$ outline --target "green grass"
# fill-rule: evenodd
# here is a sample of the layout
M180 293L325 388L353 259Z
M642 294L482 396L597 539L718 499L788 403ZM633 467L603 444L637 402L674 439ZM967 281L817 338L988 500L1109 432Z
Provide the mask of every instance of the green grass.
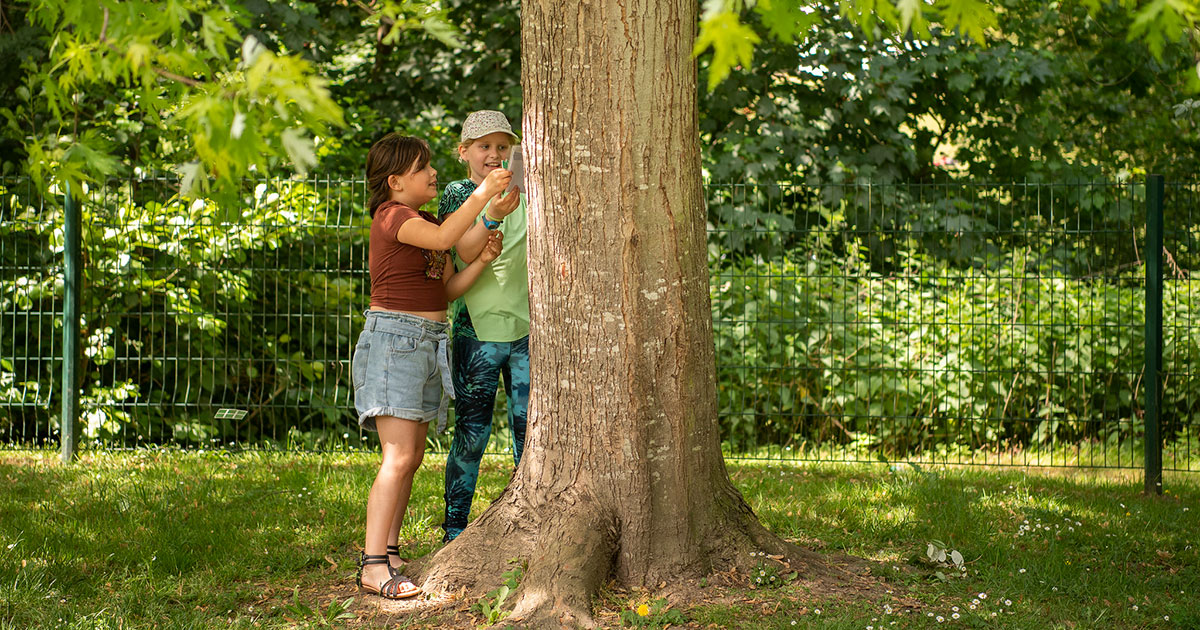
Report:
M801 580L777 589L752 590L738 586L714 603L697 602L681 610L693 627L810 628L1198 628L1200 618L1200 476L1168 473L1163 498L1142 497L1137 472L1031 471L972 468L935 469L906 466L755 463L730 464L734 480L769 529L817 550L838 551L876 561L891 593L875 601L810 592ZM423 617L386 617L371 598L354 593L353 577L366 497L377 463L375 455L142 451L88 455L77 465L61 466L55 453L6 453L0 460L0 628L284 628L347 624L351 627L436 627L467 622L468 615L434 611ZM413 558L436 548L440 539L442 459L430 456L419 474L402 541ZM653 601L654 594L607 589L598 599L602 624L617 626L621 612ZM476 515L507 481L509 459L486 458ZM935 539L965 556L966 575L928 564L924 550ZM346 598L353 596L352 619L337 619Z
M775 469L739 467L733 471L734 479L769 529L814 548L835 550L881 562L885 576L891 567L895 602L884 601L864 608L862 603L806 602L808 609L822 608L821 620L811 613L788 620L787 627L838 628L850 617L849 627L864 628L886 620L886 627L933 627L938 617L965 627L1014 628L1200 628L1200 492L1194 476L1168 475L1163 498L1142 497L1138 474L1056 470L1038 473L967 468L932 470L903 466L866 468L823 466ZM945 581L931 575L937 570L925 558L926 546L935 539L965 556L966 575L944 569ZM884 604L900 610L910 598L915 604L911 613L884 615Z

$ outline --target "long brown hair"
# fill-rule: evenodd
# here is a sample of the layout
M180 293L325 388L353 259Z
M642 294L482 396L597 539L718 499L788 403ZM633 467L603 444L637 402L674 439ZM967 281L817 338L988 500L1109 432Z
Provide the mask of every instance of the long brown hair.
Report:
M368 204L369 214L373 218L378 207L390 199L390 189L388 185L388 178L393 175L405 175L425 168L431 160L431 151L426 141L419 138L399 135L393 132L388 134L373 144L368 153L366 167L366 180L370 195Z

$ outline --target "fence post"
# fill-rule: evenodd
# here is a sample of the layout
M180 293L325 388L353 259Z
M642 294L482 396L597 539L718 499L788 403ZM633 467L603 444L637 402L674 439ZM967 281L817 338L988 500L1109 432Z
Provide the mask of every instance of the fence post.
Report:
M71 463L76 455L79 406L78 376L80 347L81 240L81 211L68 182L66 186L64 228L64 290L62 343L63 361L62 380L61 455L63 463Z
M1162 311L1163 291L1163 272L1164 178L1160 175L1150 175L1147 180L1146 199L1146 221L1145 332L1144 336L1145 350L1144 390L1145 398L1144 494L1162 494L1162 440L1160 432L1161 424L1161 390L1163 315Z

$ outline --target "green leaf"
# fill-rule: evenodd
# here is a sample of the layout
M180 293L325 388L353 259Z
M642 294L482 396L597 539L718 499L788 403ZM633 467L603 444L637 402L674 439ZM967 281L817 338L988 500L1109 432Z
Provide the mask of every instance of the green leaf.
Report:
M206 49L214 56L220 56L224 51L222 46L224 42L222 30L219 23L209 14L205 14L202 18L201 27L201 34Z
M196 190L196 185L203 182L204 169L202 164L197 161L193 161L177 166L176 171L181 176L180 194L185 197L191 197Z
M868 39L874 39L876 35L875 29L877 20L893 27L899 27L899 18L891 0L853 0L849 2L839 3L839 9L842 16L848 18L860 28Z
M986 29L995 27L997 19L996 13L992 6L979 0L939 0L935 6L944 7L942 11L943 21L948 28L957 29L964 35L981 44L985 42L984 33Z
M900 16L900 29L903 34L910 30L919 37L926 38L930 37L929 28L929 23L925 18L923 12L924 3L920 0L898 0L896 7Z
M310 168L318 163L314 152L312 140L306 136L302 130L294 128L288 128L281 133L281 140L285 150L291 159L297 171L304 175Z
M450 48L462 48L464 44L459 37L460 33L456 27L448 21L440 16L436 16L425 19L422 23L422 27L428 34L434 37Z
M708 88L710 92L727 77L733 68L739 65L748 65L752 62L754 46L762 41L754 31L740 22L736 14L731 11L720 11L702 21L699 32L693 51L693 56L699 56L709 49L713 48L713 58L709 67Z
M119 160L108 152L108 148L103 141L91 134L87 134L73 144L64 155L64 162L76 162L84 164L84 169L102 177L115 173L120 164Z
M788 44L800 38L812 28L821 18L819 13L812 10L805 12L803 5L787 0L760 0L754 7L770 34L781 43Z
M262 53L266 52L266 48L252 35L248 35L244 40L241 49L241 64L243 68L251 67Z
M1154 0L1135 13L1126 41L1143 38L1156 59L1161 59L1165 43L1177 41L1181 38L1185 27L1191 28L1195 26L1198 11L1196 4L1183 0Z
M958 92L966 92L971 88L975 80L974 76L965 72L957 73L950 77L947 83L949 88Z

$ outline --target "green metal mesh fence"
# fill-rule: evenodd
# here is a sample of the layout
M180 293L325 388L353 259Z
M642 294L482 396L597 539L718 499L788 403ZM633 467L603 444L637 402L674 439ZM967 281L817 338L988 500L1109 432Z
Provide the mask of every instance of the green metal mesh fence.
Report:
M1145 184L1137 183L888 185L708 185L713 309L720 417L725 447L730 456L793 459L1122 467L1141 466L1143 422ZM109 183L84 195L84 296L81 443L86 449L149 446L335 449L373 446L353 422L348 360L367 304L365 189L361 181L250 181L235 202L175 202L172 180L142 179ZM61 366L61 202L39 200L26 181L0 181L0 444L12 448L56 443ZM1198 186L1171 183L1167 192L1163 425L1165 469L1198 470L1200 388L1189 367L1199 350L1189 271L1196 262ZM498 407L492 449L508 447L503 409Z
M51 238L62 225L61 214L37 198L29 181L14 181L3 182L0 209L0 443L40 445L52 440L53 436L45 420L53 402L56 368L61 371L60 303L62 262L61 247L55 248Z
M85 271L83 306L83 365L81 435L83 446L119 447L167 443L186 447L287 445L324 448L359 440L351 418L348 358L368 301L362 182L274 181L248 182L246 194L236 207L172 201L174 181L150 179L115 183L83 195ZM62 294L52 286L61 269L59 210L38 204L37 220L23 221L20 208L29 201L10 187L0 229L17 233L29 246L11 248L2 261L4 357L16 357L9 380L31 384L22 391L47 391L59 383L55 306ZM18 445L56 440L58 417L52 396L6 398L14 412L0 420L0 438ZM30 267L45 286L32 300L12 300ZM9 322L27 322L29 311L43 314L9 335Z
M729 186L713 192L719 206L759 211L755 225L717 228L712 238L726 257L714 263L714 304L721 410L727 446L735 454L780 458L1025 465L1129 467L1141 465L1144 281L1141 260L1145 185L1139 184L1063 184L847 186ZM1189 467L1195 426L1172 442L1175 466ZM1186 300L1187 282L1175 283L1170 294ZM1176 383L1182 391L1196 386L1185 378ZM1177 410L1187 414L1196 408L1185 401ZM1176 337L1181 346L1194 346L1190 338Z
M1200 470L1200 394L1200 373L1191 367L1200 363L1200 282L1194 281L1191 275L1200 268L1200 184L1167 183L1164 198L1164 226L1163 373L1163 395L1161 431L1168 445L1163 454L1163 469L1168 470Z

